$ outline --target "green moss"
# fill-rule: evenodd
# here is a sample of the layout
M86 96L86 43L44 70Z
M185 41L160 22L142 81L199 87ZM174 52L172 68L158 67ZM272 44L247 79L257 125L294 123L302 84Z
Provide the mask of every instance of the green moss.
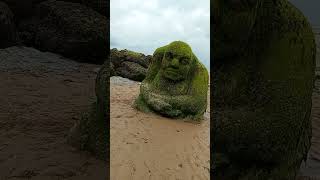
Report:
M136 52L128 50L124 50L126 53L125 52L126 56L127 56L135 58L137 58L137 59L141 57L143 54Z
M141 95L139 95L136 99L133 105L133 107L141 111L149 113L149 112L153 112L154 111L150 109L143 99Z
M148 69L147 76L140 86L140 94L135 103L135 107L140 110L147 112L156 112L164 116L167 116L173 118L181 118L190 117L194 119L200 119L205 111L207 104L208 80L208 73L206 69L199 61L193 53L189 45L181 41L174 41L168 45L158 48L154 53L151 64Z
M213 55L213 97L212 107L214 116L213 127L213 144L215 148L212 155L216 157L215 173L214 178L219 179L240 179L261 180L278 179L289 180L294 179L300 167L301 162L305 158L310 147L311 128L310 115L312 100L311 101L315 66L315 46L314 37L310 25L302 14L287 1L283 0L274 1L268 0L257 1L258 5L249 9L242 9L242 13L248 16L246 22L255 21L252 27L249 22L246 26L231 23L234 19L238 19L237 12L221 1L217 0L221 11L229 17L220 16L215 26L216 34L213 47L218 49ZM220 35L223 31L228 32L228 36L233 37L234 42L230 42L227 37ZM239 37L242 32L243 36Z

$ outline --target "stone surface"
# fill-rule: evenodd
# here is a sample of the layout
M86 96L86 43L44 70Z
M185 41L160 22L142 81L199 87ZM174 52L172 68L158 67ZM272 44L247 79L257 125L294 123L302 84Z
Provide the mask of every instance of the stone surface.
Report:
M212 106L214 119L213 124L213 144L215 148L213 154L215 164L213 168L214 178L221 179L277 179L290 180L295 178L302 161L307 158L307 154L310 147L311 129L310 113L312 104L311 100L314 78L316 47L311 27L304 16L286 0L259 0L246 4L239 1L233 1L227 2L219 0L214 0L213 7L215 25L213 46L214 52L212 89L214 89Z
M206 109L207 103L208 79L208 73L206 69L193 53L189 45L180 41L175 41L166 46L161 47L156 50L153 56L152 62L148 70L147 75L140 87L140 94L136 100L134 106L141 111L158 113L164 116L175 118L183 118L188 117L197 120L202 118L202 116Z
M145 78L147 71L147 69L136 63L128 61L124 61L121 66L117 68L117 75L131 79L137 81L141 81Z
M0 48L5 48L11 46L16 45L18 41L17 31L15 26L13 14L9 7L4 3L0 1Z
M147 69L151 60L152 56L149 55L147 56L141 53L133 52L135 51L123 50L111 49L110 52L110 56L111 68L113 69L113 73L111 73L111 76L119 76L131 79L137 81L141 81L145 78L147 73Z
M107 161L109 152L108 150L109 136L109 129L107 121L109 117L109 84L108 63L108 59L101 68L97 75L96 82L95 90L97 99L95 103L93 103L91 108L88 113L84 113L80 121L76 122L72 129L70 131L68 138L68 142L72 145L80 149L87 150L92 152L99 158Z
M108 21L106 17L83 5L76 3L51 0L38 4L35 9L35 15L19 24L20 31L20 35L24 41L25 44L36 47L43 51L48 51L60 54L78 61L94 63L103 63L103 62L107 56L109 37Z
M10 8L13 11L16 21L20 21L30 17L33 15L36 6L40 3L45 1L47 0L3 0ZM66 2L72 2L82 4L87 6L107 17L108 17L109 9L109 1L101 0L63 0Z

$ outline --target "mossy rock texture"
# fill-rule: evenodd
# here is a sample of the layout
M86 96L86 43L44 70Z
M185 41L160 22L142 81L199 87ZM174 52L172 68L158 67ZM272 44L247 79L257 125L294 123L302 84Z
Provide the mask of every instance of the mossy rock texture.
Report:
M36 6L32 17L19 23L19 29L21 38L25 44L36 47L42 51L47 51L59 54L77 61L92 63L102 64L107 57L109 38L109 31L108 26L109 20L104 16L90 8L84 5L76 3L52 0L48 0L40 3Z
M191 47L187 44L181 41L174 41L168 45L159 48L154 52L151 64L149 66L146 78L143 81L140 87L140 93L135 102L134 103L134 107L145 112L155 112L167 117L176 118L183 118L187 117L196 120L200 120L206 110L207 104L208 80L208 72L204 66L193 53Z
M148 67L150 62L151 62L152 56L148 55L147 56L141 53L136 52L128 50L120 50L120 51L114 48L115 49L111 49L110 58L110 63L111 63L114 70L112 74L112 76L119 76L130 79L136 81L143 81L146 76Z
M312 93L314 81L316 48L314 36L310 25L302 13L286 0L275 0L231 1L213 0L212 7L214 16L213 41L213 59L212 80L213 100L211 104L213 122L212 137L213 150L212 159L214 165L211 170L213 171L213 178L220 179L261 180L294 180L300 168L301 163L306 157L310 147L311 129L310 115L312 103Z
M14 17L12 12L8 6L8 5L0 1L0 48L4 48L16 45L18 41L18 36L16 28L14 21Z
M109 66L106 66L110 63L108 59L101 68L97 76L95 89L97 98L95 103L92 104L90 110L82 115L82 117L79 122L76 122L74 126L70 131L68 138L68 142L72 145L78 148L83 150L87 150L95 154L99 158L106 161L108 160L109 148L108 150L109 136L109 130L107 120L109 117Z
M40 3L45 1L47 0L3 0L9 7L13 12L16 21L20 21L28 18L32 16L35 10L35 7ZM98 12L106 17L108 17L109 13L109 1L103 0L63 0L66 2L72 2L81 4L89 7Z

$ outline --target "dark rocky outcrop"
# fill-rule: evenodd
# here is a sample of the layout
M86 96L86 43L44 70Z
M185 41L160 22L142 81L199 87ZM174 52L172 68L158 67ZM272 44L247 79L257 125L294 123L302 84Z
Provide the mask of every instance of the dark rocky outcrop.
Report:
M23 40L24 43L30 46L34 46L40 50L54 52L79 61L94 63L102 63L107 56L107 49L109 41L109 35L108 22L107 18L98 13L90 8L77 3L76 3L51 0L40 3L36 8L35 15L31 18L22 22L19 24L20 32L20 36Z
M15 24L13 18L13 14L9 7L4 3L0 1L0 48L4 48L15 45L17 44L18 38Z
M102 15L103 15L107 17L109 14L109 9L110 9L109 7L110 1L104 0L65 0L63 1L78 3L85 5L100 13Z
M117 68L117 71L116 71L119 76L125 77L129 79L137 81L141 81L146 77L147 69L136 63L128 61L124 61L121 65L121 66Z
M109 16L110 7L109 6L110 2L106 0L82 0L82 4L84 4L88 6L89 7L90 7L101 14L107 17L108 16Z
M306 160L311 143L312 130L310 117L311 113L315 66L316 46L311 26L302 13L287 0L260 0L249 3L242 1L231 1L225 4L223 0L214 0L212 4L214 25L213 34L213 62L211 71L212 76L210 89L214 89L211 96L214 100L211 105L213 119L211 132L214 132L211 141L215 149L210 153L214 163L212 167L213 179L288 180L296 179L301 163ZM240 11L236 7L243 7Z
M15 15L16 20L19 21L28 18L32 16L36 6L45 0L3 0L3 2L4 2L8 5ZM107 17L108 16L109 8L109 1L103 0L63 0L66 2L72 2L82 4L87 6Z
M23 19L32 15L33 9L33 5L45 0L2 0L6 3L7 3L10 8L13 12L15 16L15 19L18 20Z
M111 67L113 69L113 73L111 73L111 77L112 75L117 76L115 75L120 76L131 79L132 80L138 81L142 81L146 76L148 65L149 67L149 62L151 62L152 56L149 55L147 56L141 53L139 53L127 50L122 50L118 51L117 49L111 49L110 55Z
M79 64L72 61L70 59L82 62L95 63L104 64L98 73L96 81L96 92L97 100L92 105L90 110L82 116L81 120L75 123L74 127L70 131L68 138L69 143L81 149L91 151L99 158L108 161L108 143L109 137L108 132L107 122L109 106L109 65L110 60L104 61L108 58L109 44L109 21L107 17L109 10L109 2L100 0L67 0L63 1L49 0L4 0L5 4L0 1L0 46L3 58L2 58L4 66L2 67L4 71L12 71L17 70L30 71L35 74L46 72L56 72L60 74L77 69ZM40 66L42 71L34 72L30 69ZM33 48L25 47L9 47L22 44ZM51 68L44 66L48 63L52 64ZM21 62L21 66L17 66L15 62ZM67 57L67 58L60 57L60 55ZM39 50L49 52L39 52ZM26 61L31 62L26 65ZM62 61L56 61L57 58ZM48 59L47 56L52 57Z
M88 113L84 113L80 121L75 123L74 127L70 131L68 138L68 142L72 145L80 149L85 150L91 151L93 153L99 158L106 161L108 160L108 154L109 130L107 120L109 116L109 78L108 61L105 61L104 65L103 65L98 73L96 80L96 85L95 90L97 99L95 103L93 103L91 108Z

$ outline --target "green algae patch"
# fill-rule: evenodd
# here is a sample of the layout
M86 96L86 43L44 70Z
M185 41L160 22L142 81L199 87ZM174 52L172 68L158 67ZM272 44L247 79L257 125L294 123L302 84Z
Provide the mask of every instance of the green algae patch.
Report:
M214 148L212 156L215 164L213 168L214 174L213 178L220 179L263 180L288 180L295 179L299 171L301 162L306 158L310 147L311 129L310 113L312 105L312 94L314 79L316 46L311 26L303 15L289 2L285 0L258 0L248 6L247 2L214 0L219 13L214 17L216 21L214 32L212 81L213 99L212 105L213 115L213 134L212 141ZM242 25L233 22L240 21L238 15L244 18ZM234 8L236 2L240 4L242 8Z
M127 55L130 56L136 57L137 58L141 58L139 57L143 54L136 52L127 50Z
M207 107L208 80L208 72L195 55L189 45L181 41L175 41L167 45L159 48L154 52L152 61L148 69L146 77L140 87L140 94L134 103L134 107L145 112L154 112L170 118L185 118L187 117L196 120L201 119Z

